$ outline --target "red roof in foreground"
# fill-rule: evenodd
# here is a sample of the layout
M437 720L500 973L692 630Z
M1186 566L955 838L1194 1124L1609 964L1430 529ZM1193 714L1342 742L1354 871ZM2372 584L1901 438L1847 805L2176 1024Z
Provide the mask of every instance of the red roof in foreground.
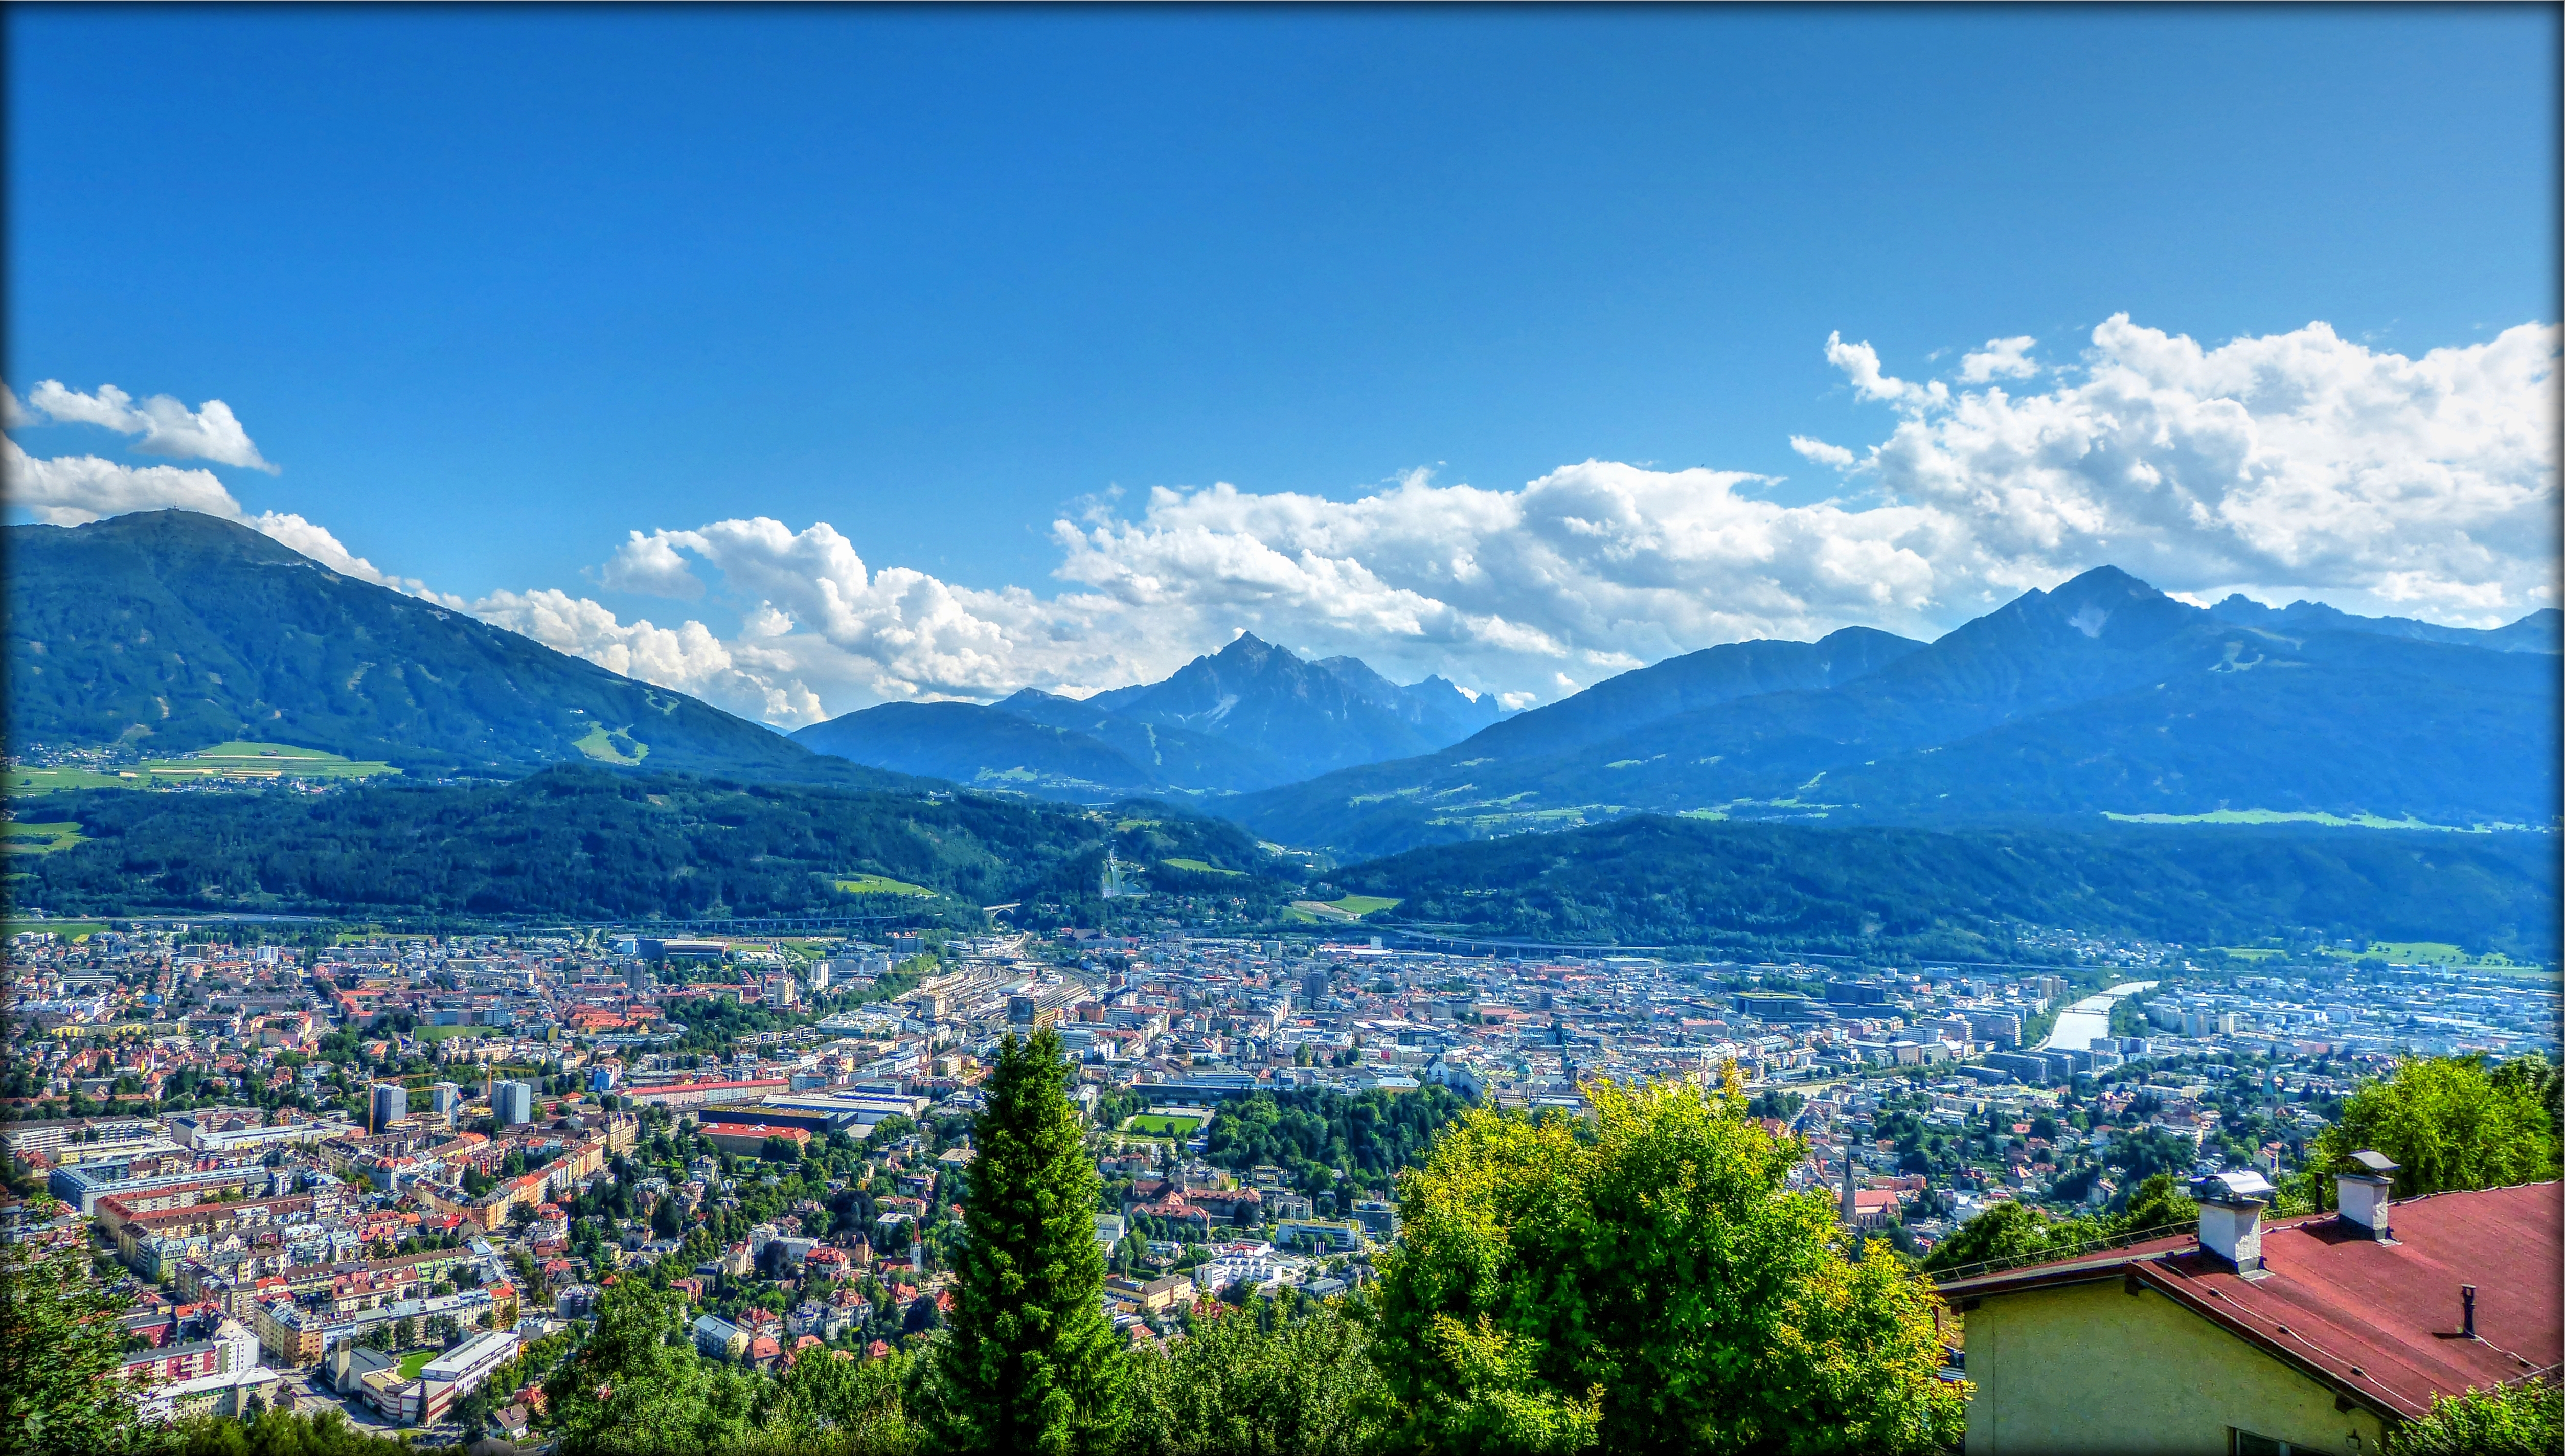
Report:
M1946 1297L1981 1296L2108 1277L2135 1278L2341 1390L2387 1411L2415 1418L2429 1413L2433 1397L2516 1380L2565 1360L2565 1184L2543 1184L2440 1194L2392 1204L2390 1220L2395 1244L2380 1244L2333 1214L2308 1215L2263 1225L2261 1278L2240 1277L2186 1234L2111 1252L1957 1281L1941 1286ZM2461 1335L2461 1284L2477 1286L2475 1340Z

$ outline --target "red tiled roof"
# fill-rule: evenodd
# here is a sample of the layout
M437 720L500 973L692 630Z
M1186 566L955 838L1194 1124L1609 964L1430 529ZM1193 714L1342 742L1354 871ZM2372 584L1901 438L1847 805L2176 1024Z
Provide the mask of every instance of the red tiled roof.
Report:
M2434 1397L2512 1381L2565 1363L2565 1184L2541 1184L2428 1196L2391 1205L2392 1244L2378 1243L2332 1214L2309 1215L2263 1225L2261 1277L2239 1276L2186 1234L2114 1251L1952 1282L1942 1287L1946 1297L1983 1296L2117 1275L2141 1281L2249 1341L2375 1407L2413 1418L2428 1414ZM2461 1335L2461 1284L2477 1286L2476 1340Z

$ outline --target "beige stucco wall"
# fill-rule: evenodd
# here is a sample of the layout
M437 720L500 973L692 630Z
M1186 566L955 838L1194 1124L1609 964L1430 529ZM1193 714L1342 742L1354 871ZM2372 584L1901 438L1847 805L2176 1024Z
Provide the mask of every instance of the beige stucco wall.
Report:
M2300 1450L2379 1456L2383 1423L2367 1408L2338 1412L2332 1390L2151 1290L2132 1296L2112 1280L1986 1298L1966 1317L1967 1375L1973 1384L1965 1445L1967 1456L2077 1456L2083 1453L2188 1453L2192 1456L2224 1456L2235 1428L2290 1442Z

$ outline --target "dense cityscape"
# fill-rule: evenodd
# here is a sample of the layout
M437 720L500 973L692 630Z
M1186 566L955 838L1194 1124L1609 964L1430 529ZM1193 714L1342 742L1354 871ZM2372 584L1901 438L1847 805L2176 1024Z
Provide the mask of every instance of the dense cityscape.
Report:
M541 1362L593 1314L601 1284L665 1265L705 1357L772 1369L814 1356L880 1359L941 1324L985 1074L1002 1039L1052 1028L1067 1052L1105 1202L1095 1221L1113 1326L1139 1339L1178 1337L1195 1298L1331 1297L1366 1285L1398 1231L1395 1177L1464 1106L1582 1111L1589 1085L1739 1080L1770 1132L1799 1139L1789 1187L1825 1193L1846 1225L1923 1258L1966 1220L2006 1201L2065 1215L2124 1206L2139 1181L2246 1170L2285 1181L2352 1088L2408 1057L2556 1055L2553 984L2509 970L2396 962L2348 949L2274 960L2267 974L2202 974L2179 947L2049 934L2061 964L2024 974L1974 966L1878 968L1402 951L1360 934L1260 939L1084 932L671 940L600 927L560 934L400 936L224 922L144 922L14 934L7 1146L24 1191L6 1205L12 1235L82 1247L131 1300L125 1360L152 1415L324 1409L445 1440L528 1436L542 1421Z

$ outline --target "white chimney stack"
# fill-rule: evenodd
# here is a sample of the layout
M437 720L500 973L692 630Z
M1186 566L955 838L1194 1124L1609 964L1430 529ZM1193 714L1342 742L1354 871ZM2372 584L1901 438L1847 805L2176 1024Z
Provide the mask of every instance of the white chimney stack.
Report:
M2337 1173L2336 1178L2339 1218L2365 1231L2369 1237L2381 1242L2392 1242L2390 1219L2392 1176L2401 1166L2375 1150L2362 1150L2351 1155L2360 1171Z
M2219 1258L2240 1274L2252 1275L2261 1269L2259 1217L2275 1190L2258 1171L2227 1171L2197 1180L2192 1191L2201 1211L2199 1240L2203 1250Z

